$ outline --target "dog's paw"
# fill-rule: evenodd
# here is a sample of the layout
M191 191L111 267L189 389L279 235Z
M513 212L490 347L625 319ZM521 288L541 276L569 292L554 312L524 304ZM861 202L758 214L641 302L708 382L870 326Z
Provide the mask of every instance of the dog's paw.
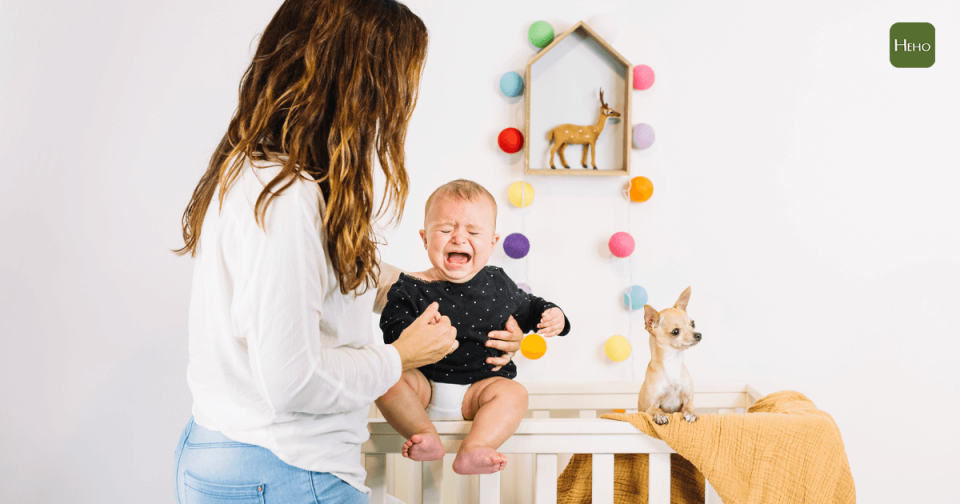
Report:
M670 420L668 416L662 414L658 414L653 417L655 423L659 425L664 425L668 424Z
M695 422L698 418L695 414L687 412L683 414L683 418L688 422Z

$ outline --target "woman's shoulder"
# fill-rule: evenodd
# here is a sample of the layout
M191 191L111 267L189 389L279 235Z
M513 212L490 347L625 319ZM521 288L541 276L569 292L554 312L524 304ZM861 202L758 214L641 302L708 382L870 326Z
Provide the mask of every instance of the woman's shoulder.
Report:
M255 160L245 157L236 178L230 186L223 200L223 210L231 210L249 212L251 216L255 210L257 201L271 182L280 177L270 190L272 194L266 215L268 221L271 214L284 214L293 211L304 212L318 218L323 212L323 199L318 185L309 175L283 174L283 160Z

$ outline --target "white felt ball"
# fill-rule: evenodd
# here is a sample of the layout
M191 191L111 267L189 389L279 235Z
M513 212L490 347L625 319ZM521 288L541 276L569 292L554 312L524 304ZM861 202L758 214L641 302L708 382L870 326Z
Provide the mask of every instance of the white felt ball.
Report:
M588 19L586 23L593 31L608 43L613 43L617 37L618 33L618 23L615 17L607 14L598 14Z

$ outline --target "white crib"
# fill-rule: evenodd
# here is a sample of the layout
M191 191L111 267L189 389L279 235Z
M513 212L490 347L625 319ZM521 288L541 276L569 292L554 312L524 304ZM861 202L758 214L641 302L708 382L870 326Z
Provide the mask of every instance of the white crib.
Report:
M501 479L507 480L505 501L511 503L555 504L557 500L557 477L573 453L591 453L593 468L593 504L613 504L614 454L649 453L649 503L654 504L670 504L670 454L674 452L666 443L643 434L629 423L598 419L598 415L618 409L635 412L641 382L601 382L596 383L525 383L530 396L528 413L516 432L499 450L509 457L508 470L494 475L460 476L452 472L452 458L471 425L466 421L438 421L436 427L448 454L443 460L419 463L400 458L401 446L406 440L373 411L369 422L370 438L362 447L368 474L366 483L372 490L371 503L378 504L390 502L388 495L400 496L410 504L473 504L499 504L501 500ZM698 414L720 413L742 413L762 395L746 383L704 382L696 384L695 404ZM720 498L707 482L705 504L720 504Z

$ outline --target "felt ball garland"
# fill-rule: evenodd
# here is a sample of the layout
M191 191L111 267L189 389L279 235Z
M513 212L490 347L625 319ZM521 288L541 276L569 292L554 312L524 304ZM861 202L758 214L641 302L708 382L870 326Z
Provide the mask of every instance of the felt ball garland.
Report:
M500 148L505 152L511 154L515 153L522 149L524 142L523 134L517 129L512 127L508 127L501 131L498 137L498 143Z
M635 148L642 150L646 149L653 145L655 138L655 134L653 129L649 124L641 123L634 126L633 131L633 143Z
M534 333L526 336L521 342L521 351L522 355L529 359L534 360L541 358L546 353L547 347L545 339L538 334Z
M650 199L653 193L654 189L652 182L646 177L638 176L640 177L634 177L629 183L627 190L629 198L632 202L644 202Z
M528 37L531 43L535 46L542 49L551 43L554 38L554 30L552 26L545 21L537 21L531 25L528 31Z
M655 74L651 67L644 65L636 65L633 70L633 85L636 90L647 90L654 84L655 78Z
M609 249L614 256L621 258L625 258L629 256L634 252L635 244L633 237L628 232L618 232L612 235L608 243Z
M522 181L518 181L511 185L508 190L508 199L513 206L521 208L531 205L534 202L535 192L532 185Z
M628 289L626 289L623 295L623 302L626 307L631 310L637 310L642 309L647 302L648 298L648 295L645 289L641 286L637 285L633 285Z
M530 251L530 239L525 235L524 212L520 214L521 231L506 236L502 243L505 254L512 259L525 259ZM632 354L630 339L632 333L632 324L625 337L619 334L605 340L604 350L607 357L614 362L622 362L630 358ZM648 201L652 196L654 188L649 178L640 176L631 178L622 193L631 202L638 203ZM548 22L540 20L529 25L527 36L533 46L543 49L555 41L555 30ZM510 204L517 208L525 208L533 203L535 193L533 187L522 179L511 184L507 194ZM498 134L498 146L504 153L513 154L523 150L525 141L524 135L519 128L507 127ZM629 258L633 253L637 244L630 233L621 231L613 234L607 244L612 255L618 258ZM648 299L647 291L641 286L633 283L631 266L629 287L622 291L623 304L629 311L642 310ZM500 91L507 97L522 96L528 83L518 72L508 71L499 78ZM594 16L589 22L590 30L609 42L617 36L617 20L612 16ZM633 124L631 138L634 149L646 150L654 144L656 136L653 127L645 123ZM546 341L540 334L529 334L521 342L521 354L530 359L540 359L546 352ZM655 83L655 73L649 65L637 65L632 68L632 84L634 89L642 91L650 89ZM533 291L526 282L518 282L517 287L529 294ZM627 229L630 229L630 204L627 208ZM521 120L517 119L518 127L523 128ZM629 319L632 323L633 315Z
M509 97L514 97L518 96L523 92L524 84L522 77L516 72L512 71L503 74L500 80L500 88L503 94Z
M503 243L504 252L511 258L518 259L525 257L529 253L530 247L530 243L526 236L520 233L512 233L506 237Z
M608 339L605 344L605 353L609 359L615 362L621 362L627 359L632 352L632 348L628 340L624 337L620 335L615 335Z

